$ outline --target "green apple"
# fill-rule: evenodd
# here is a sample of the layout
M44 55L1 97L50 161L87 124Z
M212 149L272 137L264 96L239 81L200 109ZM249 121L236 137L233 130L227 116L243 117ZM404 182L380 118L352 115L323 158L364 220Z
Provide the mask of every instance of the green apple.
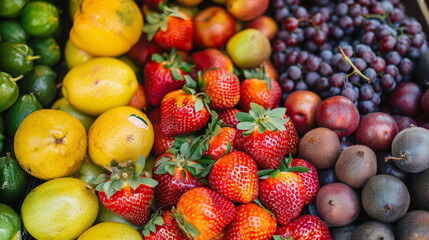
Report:
M90 127L95 120L96 118L92 116L86 114L79 111L70 105L70 103L64 98L60 98L62 99L58 99L52 106L52 109L55 109L67 112L77 118L82 124L88 133Z

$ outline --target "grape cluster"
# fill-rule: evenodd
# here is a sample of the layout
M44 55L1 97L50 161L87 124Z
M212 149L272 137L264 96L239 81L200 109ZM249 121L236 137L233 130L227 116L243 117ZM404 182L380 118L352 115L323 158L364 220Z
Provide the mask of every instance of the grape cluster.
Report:
M337 0L333 1L325 0L318 0L311 7L305 6L298 0L273 0L272 5L275 17L281 28L276 38L273 42L273 62L280 72L279 82L283 90L283 98L287 97L290 92L297 90L311 90L317 93L324 99L331 96L342 95L354 102L362 115L380 110L382 96L392 91L400 82L410 81L414 66L422 53L428 48L425 34L419 22L413 18L405 15L403 5L397 0Z

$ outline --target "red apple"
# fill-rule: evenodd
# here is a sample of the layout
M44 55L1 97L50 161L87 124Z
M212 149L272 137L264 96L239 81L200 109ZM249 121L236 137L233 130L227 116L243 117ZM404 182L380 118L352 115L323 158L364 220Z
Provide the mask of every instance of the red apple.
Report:
M293 92L288 96L283 106L287 109L287 114L289 115L297 130L300 135L304 135L308 131L316 127L316 112L321 102L321 99L315 92L304 90Z
M233 17L223 8L214 6L215 7L209 7L203 10L196 15L194 19L194 31L195 43L197 47L202 48L210 48L208 47L220 48L224 46L229 39L231 37L235 34L236 30L235 21Z
M269 5L270 0L227 0L226 3L226 7L228 11L229 12L237 19L243 21L249 21L254 19L262 15L267 9Z
M247 28L252 28L256 29L260 31L265 35L267 36L267 38L271 40L275 38L279 30L277 24L273 18L264 15L257 18L249 22L244 26Z
M328 128L335 132L339 137L343 137L351 135L355 131L358 126L360 118L359 112L358 110L351 100L346 97L342 96L334 96L324 100L319 106L316 115L316 121L319 126Z
M404 82L399 85L391 94L389 98L389 104L391 112L395 114L405 115L409 117L414 117L418 115L420 109L419 105L420 103L420 99L422 95L422 90L420 86L413 82Z
M421 99L421 107L424 113L429 114L429 89L427 89L423 95Z
M392 142L394 138L398 132L398 126L393 117L388 114L380 112L376 112L367 115L362 118L354 134L355 139L356 143L365 145L377 152L382 151L390 151L390 147Z
M192 53L191 58L195 65L197 71L205 72L206 71L213 68L221 68L228 71L233 72L233 65L231 60L224 54L218 49L214 48L208 48L201 51L196 52Z

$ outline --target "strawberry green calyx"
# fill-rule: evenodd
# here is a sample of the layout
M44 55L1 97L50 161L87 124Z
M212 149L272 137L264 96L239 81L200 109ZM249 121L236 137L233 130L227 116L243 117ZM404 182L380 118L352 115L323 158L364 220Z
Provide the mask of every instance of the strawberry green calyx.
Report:
M274 131L282 131L286 130L285 124L289 121L290 118L282 119L286 112L286 108L276 108L272 110L269 107L266 111L262 106L252 102L250 105L251 109L249 113L239 112L236 115L239 122L237 125L237 128L244 131L242 136L246 137L253 133L257 129L260 134L264 133L265 130Z
M290 153L288 158L284 157L278 169L271 169L263 170L258 172L258 175L260 179L266 179L270 177L275 178L273 179L277 178L280 172L292 172L305 173L309 171L308 167L299 166L291 167L292 160L292 156Z
M267 84L269 90L271 90L271 80L268 76L265 71L265 68L263 64L260 64L262 65L258 68L248 69L243 70L243 75L245 79L255 79L264 80Z
M105 192L108 199L118 191L121 191L127 183L134 191L142 184L154 188L158 183L155 179L149 178L149 174L143 170L145 165L145 159L142 154L135 163L131 160L118 164L115 159L111 161L111 167L105 167L111 172L110 176L106 174L102 174L97 177L92 183L96 185L96 190L99 191Z
M145 237L147 237L149 236L151 232L156 233L156 226L160 226L164 225L164 221L162 217L162 211L157 211L151 215L151 217L148 222L144 225L142 232Z
M183 61L183 54L181 53L177 53L176 49L174 47L169 54L167 54L161 55L156 53L152 55L151 60L156 62L159 63L163 63L165 68L167 68L171 69L171 73L174 79L180 81L178 80L183 80L183 78L176 69L179 69L185 72L189 72L192 71L193 67L189 62Z
M175 17L185 20L187 19L187 17L184 13L180 12L178 8L176 7L170 7L164 4L160 4L160 8L161 12L162 13L152 12L146 15L147 24L144 24L143 31L143 32L147 33L148 37L148 40L151 41L159 30L164 32L167 31L167 23L168 19L166 18L170 17L168 16Z
M176 221L178 225L179 229L181 229L182 233L186 236L191 239L196 239L200 234L200 233L196 227L190 223L186 221L186 219L184 215L180 213L178 213L176 208L172 208L172 215L173 217Z
M274 235L273 238L273 240L294 240L294 238L292 237L290 237L286 239L285 237L278 235Z
M193 80L191 76L187 75L184 76L186 83L182 89L185 93L192 95L195 95L196 99L195 106L195 112L199 112L200 111L205 107L210 114L211 112L209 105L211 101L211 99L207 93L201 92L197 93L196 88L197 90L197 84L195 80Z

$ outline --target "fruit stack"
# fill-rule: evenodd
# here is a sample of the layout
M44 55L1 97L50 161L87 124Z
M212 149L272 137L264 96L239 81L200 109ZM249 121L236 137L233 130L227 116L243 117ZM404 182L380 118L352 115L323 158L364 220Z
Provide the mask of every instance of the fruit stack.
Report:
M63 24L67 37L62 65L67 69L63 77L46 73L59 59L52 59L55 31L59 24L54 4L44 1L7 0L1 3L0 36L0 71L5 71L3 87L14 86L14 93L2 93L2 117L6 123L0 130L7 133L0 163L0 239L21 238L21 226L35 239L260 239L427 239L429 235L429 149L429 93L426 76L428 64L426 36L419 22L405 14L404 6L398 0L317 0L310 3L297 0L179 0L168 2L164 0L106 0L100 1L70 0L66 11L61 11L71 24ZM13 103L18 96L15 78L22 74L20 91L34 98L35 104ZM23 191L28 177L43 182L27 194ZM31 35L27 48L11 47L10 39L26 40ZM22 67L12 60L23 54ZM42 61L31 70L32 61ZM28 17L47 21L28 21ZM39 57L32 56L31 47ZM422 72L416 81L416 71Z

